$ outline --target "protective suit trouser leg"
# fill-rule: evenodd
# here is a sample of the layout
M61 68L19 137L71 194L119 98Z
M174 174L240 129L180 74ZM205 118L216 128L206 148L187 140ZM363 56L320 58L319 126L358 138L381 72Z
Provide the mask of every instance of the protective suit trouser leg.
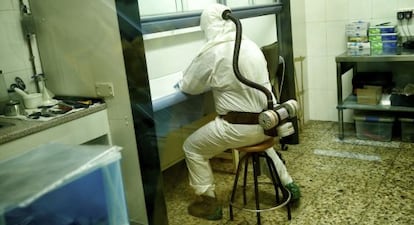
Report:
M183 148L185 153L187 166L189 173L189 178L190 186L194 189L196 194L199 195L214 191L215 187L213 173L209 161L209 159L225 151L226 150L258 143L269 137L263 134L263 129L258 125L239 125L231 124L218 117L217 118L200 128L188 137L184 143ZM273 149L267 150L268 154L272 159L276 166L278 173L281 178L283 184L291 182L293 181L287 172L286 168Z
M188 169L189 173L190 185L195 191L197 195L205 194L211 196L212 195L207 193L214 193L215 188L213 173L208 159L205 159L202 155L189 152L186 152L186 162Z
M284 164L277 154L273 148L270 148L266 150L266 154L271 158L275 166L281 181L284 186L294 181L292 179L291 177L288 173L286 168Z

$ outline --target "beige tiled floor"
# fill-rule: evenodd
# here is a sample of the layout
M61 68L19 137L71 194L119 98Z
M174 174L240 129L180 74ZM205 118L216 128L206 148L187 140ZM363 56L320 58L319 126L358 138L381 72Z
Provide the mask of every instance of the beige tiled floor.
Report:
M290 174L297 183L301 186L302 196L300 204L292 209L292 219L288 222L285 207L279 210L262 213L262 225L284 224L300 225L305 224L315 225L332 224L394 225L414 224L414 144L399 142L397 139L389 142L362 141L355 139L352 125L346 126L346 138L342 141L337 139L337 124L333 122L322 122L310 121L305 125L300 133L300 145L289 145L288 151L281 151ZM194 199L194 195L188 184L186 167L184 163L180 163L164 172L165 192L170 225L175 225L256 224L256 218L254 213L236 210L234 221L229 221L229 216L227 204L234 176L231 172L231 161L213 160L218 197L227 206L223 208L224 218L220 221L208 221L195 218L187 214L187 205Z

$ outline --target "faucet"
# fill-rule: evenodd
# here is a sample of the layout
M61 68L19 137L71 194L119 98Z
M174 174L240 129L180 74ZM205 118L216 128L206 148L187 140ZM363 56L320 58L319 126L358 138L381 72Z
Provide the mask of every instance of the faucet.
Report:
M33 78L35 83L37 92L40 93L42 92L39 82L45 81L44 80L44 74L35 74L30 78Z

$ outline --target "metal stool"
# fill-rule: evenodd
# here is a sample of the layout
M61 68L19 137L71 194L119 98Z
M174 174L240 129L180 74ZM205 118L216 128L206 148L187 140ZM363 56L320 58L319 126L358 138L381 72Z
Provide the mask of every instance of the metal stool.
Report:
M272 159L268 156L265 152L268 148L273 147L275 143L274 138L270 138L260 143L254 145L237 148L241 153L245 153L241 158L238 164L230 200L229 205L230 220L233 220L233 207L234 207L253 212L256 212L257 220L257 224L260 225L261 221L260 212L265 211L277 209L286 206L287 208L288 220L292 219L291 218L290 206L289 202L291 197L291 193L282 185L278 174ZM260 169L259 162L260 157L266 158L264 159L269 169L273 187L275 191L275 205L271 207L260 209L259 186L258 177L260 174ZM247 182L247 176L249 161L249 159L252 159L253 169L254 191L255 205L255 209L246 208L247 202L246 192ZM238 181L240 173L242 167L242 163L245 163L244 167L243 192L243 206L239 207L234 203L235 199ZM280 199L279 193L283 194L282 195L282 199Z

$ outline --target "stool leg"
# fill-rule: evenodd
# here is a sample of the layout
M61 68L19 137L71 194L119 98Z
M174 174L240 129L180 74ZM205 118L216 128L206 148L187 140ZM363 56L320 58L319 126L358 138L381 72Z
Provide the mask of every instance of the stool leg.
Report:
M277 174L274 173L278 171L274 171L274 167L272 167L273 162L271 158L264 153L264 154L261 156L265 158L269 171L272 182L275 192L276 201L278 204L280 200L279 197L279 193L278 189L279 185L280 185L276 179L277 175Z
M233 220L233 208L232 204L234 201L235 196L240 172L243 161L247 161L246 154L245 156L241 158L241 159L238 163L236 171L235 179L234 180L233 187L230 200L229 207L230 220Z
M287 208L288 220L291 220L291 211L290 204L292 203L289 202L286 206Z
M280 180L278 173L274 164L270 157L266 155L265 157L266 157L269 166L272 167L270 173L273 178L272 180L275 179L277 187L276 185L275 188L277 189L278 185L279 186L283 196L283 199L285 199L285 197L290 195L290 194L283 186ZM291 220L291 214L290 203L287 203L286 207L287 207L288 220ZM277 190L276 191L278 194ZM278 202L278 199L277 200Z
M248 169L248 165L250 153L247 153L246 155L244 171L243 184L243 204L245 205L247 204L246 189L247 183Z
M238 165L238 163L240 159L240 155L238 150L234 149L232 149L232 153L233 165L233 173L236 173Z
M258 185L258 173L260 169L259 166L259 155L257 154L252 154L253 156L253 160L252 158L253 164L253 169L254 183L254 187L256 206L256 210L260 210L260 203ZM260 211L256 212L257 220L257 224L260 225L262 225L261 224Z

